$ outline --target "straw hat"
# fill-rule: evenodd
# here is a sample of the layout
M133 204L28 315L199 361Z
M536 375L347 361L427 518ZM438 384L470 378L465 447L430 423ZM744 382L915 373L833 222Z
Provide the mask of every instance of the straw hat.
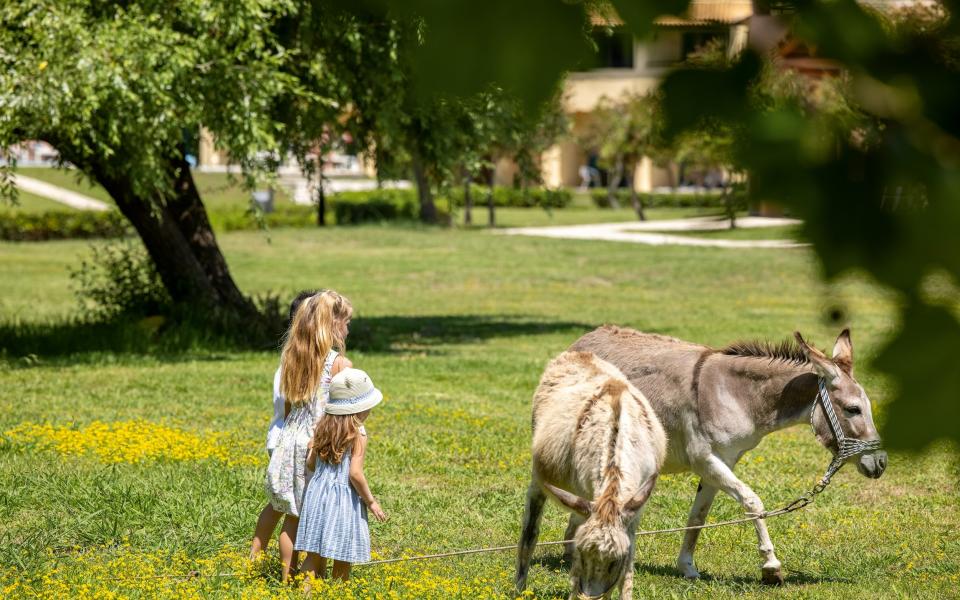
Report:
M338 415L356 414L371 409L382 401L383 395L374 385L371 379L364 371L353 368L346 368L333 377L330 384L329 399L324 409L327 414Z

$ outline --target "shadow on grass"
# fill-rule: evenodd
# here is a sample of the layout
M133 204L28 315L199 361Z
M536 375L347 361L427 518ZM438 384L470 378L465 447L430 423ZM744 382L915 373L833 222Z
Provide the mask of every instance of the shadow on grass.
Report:
M825 583L853 583L849 579L811 574L787 570L783 586L798 585L805 585ZM723 584L750 585L755 585L759 588L766 587L760 580L759 569L755 577L739 575L725 576L716 576L702 572L699 581L707 583ZM635 572L670 578L683 578L680 573L673 565L667 565L644 563L634 563ZM551 571L569 571L570 564L563 560L563 555L557 552L538 556L531 560L532 564L540 566Z
M280 343L277 337L246 336L241 332L226 333L205 328L202 324L169 322L158 316L144 319L94 323L76 321L0 324L0 361L12 367L26 367L47 362L100 362L119 355L149 355L157 360L174 362L184 360L219 360L217 353L253 351L277 351ZM374 353L436 352L439 345L473 343L491 338L538 335L567 331L571 332L571 342L592 325L568 321L552 321L521 316L441 315L359 317L353 320L347 347L352 350Z
M473 343L491 338L549 334L568 330L575 336L594 327L588 324L569 321L553 321L513 315L484 316L478 315L427 315L422 316L393 316L359 317L352 321L348 347L364 352L405 352L429 350L437 345Z

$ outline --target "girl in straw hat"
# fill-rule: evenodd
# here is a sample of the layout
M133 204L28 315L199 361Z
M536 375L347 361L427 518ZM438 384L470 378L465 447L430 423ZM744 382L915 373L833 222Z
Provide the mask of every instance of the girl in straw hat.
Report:
M370 561L370 544L367 511L371 511L377 520L383 522L388 518L371 492L363 472L367 438L363 423L373 407L382 402L382 395L364 371L348 368L332 378L329 400L316 430L307 460L314 473L304 497L295 549L308 552L302 567L303 573L316 577L325 577L327 559L334 560L332 577L344 580L349 578L351 563Z
M297 310L285 341L281 357L279 392L285 400L286 417L268 466L265 485L270 503L275 510L285 515L279 541L283 581L287 580L291 569L297 563L294 546L300 511L310 472L306 462L309 444L328 397L331 378L341 370L351 366L350 362L337 352L343 350L353 309L348 299L333 290L325 290L305 300Z

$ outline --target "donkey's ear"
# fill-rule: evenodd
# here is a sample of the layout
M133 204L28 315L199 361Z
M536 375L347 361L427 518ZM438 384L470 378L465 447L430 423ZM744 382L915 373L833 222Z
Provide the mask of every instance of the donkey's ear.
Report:
M638 491L623 507L625 517L628 520L632 519L643 506L649 498L654 488L658 474L654 474L643 483Z
M797 331L794 335L802 351L816 371L818 375L828 381L832 381L840 377L840 368L829 358L819 350L809 345L804 339L801 334Z
M852 343L849 329L844 329L837 338L833 351L833 362L837 364L847 375L852 375L853 367L853 356Z
M589 516L592 510L592 503L581 497L556 487L547 483L543 483L544 488L558 500L562 504L569 509L585 517Z

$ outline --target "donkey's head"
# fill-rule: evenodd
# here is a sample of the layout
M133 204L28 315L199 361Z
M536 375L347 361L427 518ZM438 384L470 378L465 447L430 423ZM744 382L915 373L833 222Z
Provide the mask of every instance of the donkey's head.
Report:
M645 482L634 497L620 507L615 498L600 499L595 503L548 484L544 484L547 490L565 506L587 520L578 528L574 540L574 556L571 571L572 597L584 599L610 598L614 588L621 583L628 570L633 568L630 558L631 554L632 536L628 533L630 525L638 515L653 489L655 476Z
M831 359L817 349L807 344L798 331L795 336L801 348L818 375L825 381L833 408L845 437L865 441L875 441L880 439L872 417L871 403L864 390L853 376L853 353L849 330L845 328L837 338ZM878 478L883 474L887 463L887 453L881 449L849 458L857 461L858 470L867 477ZM818 440L835 454L838 452L837 442L830 428L828 417L818 402L813 411L813 427Z

